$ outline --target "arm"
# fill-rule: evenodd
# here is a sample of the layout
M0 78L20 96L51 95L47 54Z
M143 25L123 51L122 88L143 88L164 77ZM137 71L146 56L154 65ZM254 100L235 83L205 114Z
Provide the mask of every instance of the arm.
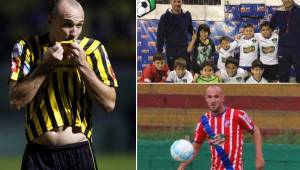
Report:
M264 167L265 162L264 161L262 149L262 139L261 135L260 130L257 126L254 126L253 139L255 145L256 155L256 169L258 170L262 170Z
M194 149L194 153L191 159L185 162L180 164L177 170L185 170L185 169L195 158L198 154L202 145L202 144L194 142L193 145Z
M193 81L191 82L197 83L197 79L201 76L200 75L199 73L195 73L193 79Z
M173 83L174 82L173 77L173 71L170 71L172 72L168 72L170 73L168 74L166 79L165 82L169 83Z
M152 78L151 74L152 76L151 69L151 64L150 64L146 66L143 71L142 74L143 80L142 78L141 82L146 83L151 83L152 81L151 82Z
M170 71L167 64L164 64L163 73L164 73L162 78L161 82L166 82L166 80L168 76L170 73Z
M48 76L50 74L54 71L55 67L55 65L57 62L62 60L63 56L63 49L60 44L57 43L55 46L48 48L44 55L45 59L43 60L41 64L37 65L37 66L33 72L22 81L19 82L15 81L10 81L9 84L9 100L10 104L14 109L19 110L25 105L31 102L36 94L43 84Z
M93 97L102 107L106 112L111 112L114 108L115 107L116 95L115 88L109 86L105 84L97 77L95 73L90 67L86 59L86 55L84 51L78 44L72 42L71 47L69 50L71 52L72 56L72 61L77 68L80 74L83 78L85 82L90 93Z
M221 70L220 70L216 72L215 75L216 76L217 76L220 82L223 82L221 74Z
M198 35L194 32L193 31L192 39L189 43L187 48L187 52L189 52L189 53L193 51L195 42L196 42L197 36Z

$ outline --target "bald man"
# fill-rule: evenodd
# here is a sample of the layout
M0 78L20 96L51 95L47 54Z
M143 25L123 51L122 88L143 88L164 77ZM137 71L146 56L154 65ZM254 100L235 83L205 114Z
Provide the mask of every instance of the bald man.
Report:
M200 120L195 131L194 144L193 142L194 150L194 154L191 160L180 164L177 170L182 170L186 169L187 165L191 163L195 158L199 152L202 144L207 139L210 145L211 157L211 169L232 170L242 170L243 168L242 156L243 152L243 131L246 131L252 134L255 146L256 154L256 170L262 170L264 166L264 162L262 150L262 141L260 131L258 127L254 125L252 121L244 111L236 109L234 109L224 105L224 95L221 88L217 86L209 86L206 90L205 100L209 110L208 112L201 116Z
M91 109L93 100L102 106L103 110L109 112L115 108L117 82L106 51L103 45L98 41L87 37L79 38L84 24L84 11L81 5L75 0L56 0L51 6L48 20L49 26L49 32L44 35L27 37L17 41L14 47L12 54L9 85L9 95L10 105L18 111L25 106L25 132L27 143L22 163L22 169L59 169L86 170L97 169L96 161L92 151L91 143L92 139L92 114Z

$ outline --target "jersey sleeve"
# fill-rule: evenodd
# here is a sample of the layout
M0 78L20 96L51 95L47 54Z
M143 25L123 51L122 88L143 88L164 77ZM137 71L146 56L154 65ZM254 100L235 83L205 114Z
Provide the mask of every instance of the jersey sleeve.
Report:
M235 41L231 42L231 44L230 44L232 49L234 49L238 47L238 41L237 40L233 40Z
M88 55L87 59L90 64L91 65L93 70L99 79L105 84L111 87L118 87L117 78L116 80L115 74L111 65L108 55L104 46L100 43L98 47L92 52Z
M26 48L25 41L21 40L16 42L13 48L11 55L10 69L10 73L9 80L20 81L26 76L30 73L31 69L30 66L31 66L30 62L31 62L29 49Z
M247 113L241 110L238 113L238 124L245 130L249 132L252 132L254 129L254 124L250 117L247 114Z
M142 73L142 77L143 77L141 81L142 82L150 83L152 80L152 79L151 64L147 65L144 69Z
M204 128L201 122L198 122L198 123L195 130L194 136L194 140L196 143L200 143L201 144L206 140L207 136L207 135L204 130Z

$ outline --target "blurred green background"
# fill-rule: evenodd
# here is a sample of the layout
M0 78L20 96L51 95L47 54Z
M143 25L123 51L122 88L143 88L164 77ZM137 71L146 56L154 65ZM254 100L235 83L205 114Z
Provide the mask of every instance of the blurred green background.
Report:
M83 29L82 36L91 37L99 40L105 45L119 84L117 91L117 98L115 111L111 113L105 113L99 108L94 108L94 134L93 138L95 151L99 169L104 170L135 170L136 127L136 115L135 56L135 37L136 33L135 8L135 2L127 0L123 1L110 0L94 1L82 0L83 6L85 10L85 25ZM47 2L50 0L11 0L7 1L1 1L0 20L1 21L0 34L1 39L0 44L0 101L0 169L11 170L20 169L22 155L26 144L23 125L23 111L17 112L13 111L9 106L8 101L8 82L11 52L14 44L21 36L29 35L42 34L47 32Z

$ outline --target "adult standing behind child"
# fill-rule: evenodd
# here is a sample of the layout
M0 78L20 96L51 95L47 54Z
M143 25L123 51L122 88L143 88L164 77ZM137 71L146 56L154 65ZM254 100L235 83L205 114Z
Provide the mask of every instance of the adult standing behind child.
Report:
M189 11L183 11L181 7L182 7L182 0L170 0L171 8L166 11L161 17L158 24L157 35L157 42L156 46L157 48L157 52L162 53L165 44L167 62L170 69L173 70L173 65L176 58L182 57L186 58L188 68L190 64L189 56L187 52L188 38L188 34L192 35L194 30L192 24L192 19L191 15Z
M300 51L299 53L300 45L300 31L299 33L300 27L300 9L299 5L295 4L294 0L282 0L283 6L277 9L271 18L270 25L273 30L279 28L278 56L279 60L279 82L289 82L291 65L293 65L295 70L296 76L296 82L300 84Z

